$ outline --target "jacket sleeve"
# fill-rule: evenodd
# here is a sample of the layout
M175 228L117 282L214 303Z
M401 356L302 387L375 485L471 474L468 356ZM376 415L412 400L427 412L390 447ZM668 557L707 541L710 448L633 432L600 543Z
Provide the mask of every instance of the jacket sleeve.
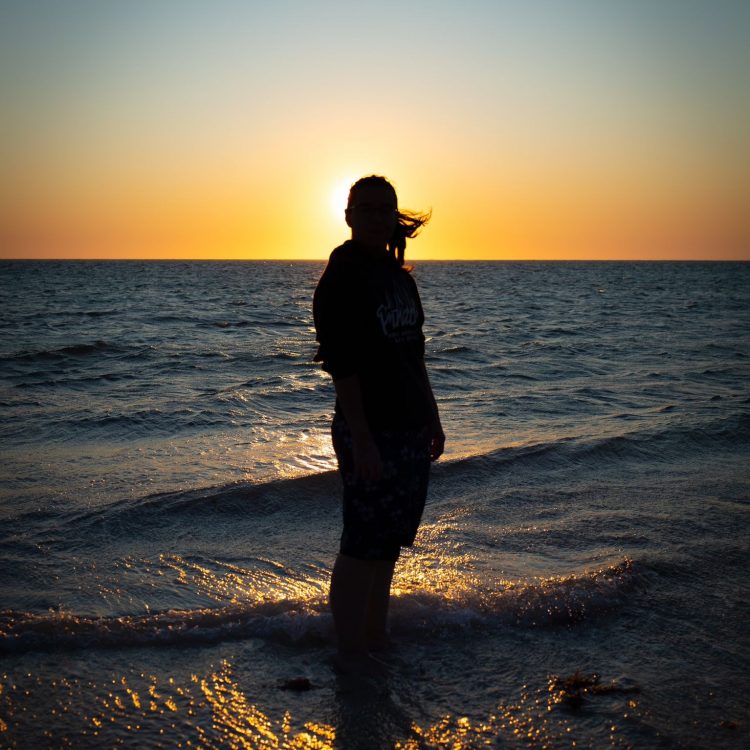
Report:
M355 286L356 280L347 271L346 264L338 262L332 257L317 286L313 301L313 315L319 349L313 361L322 363L322 369L331 374L335 381L355 374L359 371L362 331L358 323L359 314Z

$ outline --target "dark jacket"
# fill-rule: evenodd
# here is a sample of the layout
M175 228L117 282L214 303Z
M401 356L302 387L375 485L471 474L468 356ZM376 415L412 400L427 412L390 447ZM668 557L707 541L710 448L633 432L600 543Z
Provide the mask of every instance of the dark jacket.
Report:
M424 316L416 285L412 277L390 255L350 240L334 250L315 291L313 311L319 349L315 358L335 380L354 375L359 378L365 414L370 428L395 429L422 427L429 424L432 414L429 386L424 371L424 337L422 331Z

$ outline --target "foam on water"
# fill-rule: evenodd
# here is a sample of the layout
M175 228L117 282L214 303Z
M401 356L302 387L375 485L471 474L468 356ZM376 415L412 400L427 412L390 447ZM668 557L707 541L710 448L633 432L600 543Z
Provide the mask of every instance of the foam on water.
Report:
M290 598L270 593L263 600L214 608L175 610L148 614L92 617L56 610L42 614L9 610L0 612L0 653L15 653L33 650L172 645L216 642L230 639L260 637L296 642L331 638L331 627L326 598L319 594L305 598ZM521 582L467 578L446 594L428 590L395 591L392 606L392 629L401 636L418 636L420 631L508 624L525 627L572 624L610 611L622 604L634 582L633 562L627 559L617 565L569 576Z

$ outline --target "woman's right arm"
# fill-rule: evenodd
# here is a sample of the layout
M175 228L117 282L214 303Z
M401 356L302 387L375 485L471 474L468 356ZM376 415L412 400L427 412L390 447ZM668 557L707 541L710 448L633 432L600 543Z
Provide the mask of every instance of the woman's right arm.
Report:
M352 436L355 471L363 480L378 481L382 475L382 463L379 451L371 433L365 414L360 386L359 378L356 374L333 380L339 404Z
M320 347L314 361L322 361L324 370L332 376L339 405L352 436L355 470L360 477L367 480L378 480L382 473L382 462L365 414L359 377L357 371L359 364L358 350L360 345L361 331L357 325L357 299L355 291L356 283L334 259L333 254L315 292L313 307L316 331Z

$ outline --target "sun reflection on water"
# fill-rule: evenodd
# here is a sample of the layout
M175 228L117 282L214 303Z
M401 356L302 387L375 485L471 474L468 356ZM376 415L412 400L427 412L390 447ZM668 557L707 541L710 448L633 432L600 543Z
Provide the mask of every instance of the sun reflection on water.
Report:
M256 558L254 567L239 565L224 561L214 560L202 562L191 561L178 554L161 554L158 560L165 572L172 571L175 583L189 586L191 591L219 602L233 604L264 604L281 601L309 602L319 598L323 595L328 583L326 572L318 570L302 573L272 559Z
M469 750L494 746L527 748L531 750L551 750L555 748L575 748L579 746L578 730L575 714L560 704L559 695L554 691L545 692L544 687L533 691L527 686L522 686L520 700L512 702L501 702L486 719L472 721L469 717L446 714L433 723L423 727L413 722L410 737L393 745L394 750L422 750L426 748L444 748L452 750ZM602 736L597 747L622 748L632 748L631 743L621 736L618 725L610 722L606 725L606 739ZM628 702L630 709L636 705L632 702Z
M586 675L549 679L534 686L525 685L484 713L469 715L444 711L425 720L423 711L403 713L420 681L396 679L389 687L371 685L357 695L342 690L339 682L323 680L314 693L296 697L258 680L245 658L241 670L237 659L225 659L197 673L186 671L174 676L143 673L118 673L101 682L84 676L51 679L27 673L13 677L4 673L0 679L0 745L10 747L52 746L59 747L139 747L262 750L332 750L340 746L352 750L467 750L497 746L539 750L577 747L581 741L582 724L586 724L586 747L632 748L623 731L623 723L640 710L634 688L614 682L599 682ZM561 699L561 689L588 684L583 707Z
M302 749L317 750L333 750L336 730L327 724L315 722L305 722L303 731L295 732L292 727L292 715L287 710L280 720L274 721L249 700L233 677L230 664L224 660L219 670L201 680L200 687L212 712L213 736L209 735L200 725L196 727L200 738L206 748L219 748L228 747L252 750Z

